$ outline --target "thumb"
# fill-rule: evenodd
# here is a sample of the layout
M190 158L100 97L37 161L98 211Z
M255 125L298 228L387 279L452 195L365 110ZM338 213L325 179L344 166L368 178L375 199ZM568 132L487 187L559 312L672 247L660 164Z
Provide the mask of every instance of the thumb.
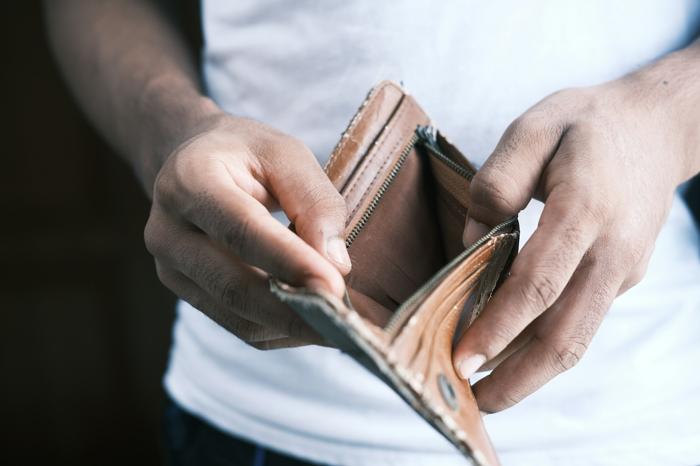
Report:
M290 138L291 142L285 154L277 159L283 161L268 174L270 187L285 213L294 224L297 234L333 264L344 275L350 272L351 266L350 258L345 245L344 234L347 212L345 201L330 181L309 149L298 140Z
M466 247L473 243L488 232L492 227L518 214L529 202L535 194L542 172L555 152L563 133L563 125L554 123L551 117L534 108L511 123L503 135L494 151L473 178L470 185L470 202L468 215L463 235L463 242Z

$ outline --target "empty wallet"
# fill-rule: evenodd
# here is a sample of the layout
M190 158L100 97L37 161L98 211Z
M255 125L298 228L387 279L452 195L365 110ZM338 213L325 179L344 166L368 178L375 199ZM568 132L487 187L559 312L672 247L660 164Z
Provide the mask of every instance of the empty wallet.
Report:
M506 274L516 253L519 233L517 219L511 219L497 226L473 244L464 246L461 238L469 210L469 186L475 170L462 154L437 130L415 100L396 83L384 81L371 91L337 144L325 168L327 175L346 201L348 210L345 238L353 269L346 279L346 295L342 300L327 293L289 285L272 277L270 284L273 293L293 309L332 345L347 353L388 385L475 465L498 465L498 460L486 432L471 387L457 375L452 363L453 344L479 313Z

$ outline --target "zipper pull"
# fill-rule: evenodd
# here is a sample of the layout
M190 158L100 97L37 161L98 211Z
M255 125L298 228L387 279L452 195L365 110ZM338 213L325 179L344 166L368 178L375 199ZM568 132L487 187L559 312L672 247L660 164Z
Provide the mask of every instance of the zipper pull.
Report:
M439 147L437 141L437 131L435 127L427 125L424 126L420 125L416 128L416 133L420 140L423 144L428 146L439 151Z

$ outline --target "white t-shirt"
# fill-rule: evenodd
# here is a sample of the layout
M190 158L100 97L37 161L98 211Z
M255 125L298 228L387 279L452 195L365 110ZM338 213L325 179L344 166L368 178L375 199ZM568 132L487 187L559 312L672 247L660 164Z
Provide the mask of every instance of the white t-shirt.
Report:
M443 130L474 162L483 163L510 121L546 95L564 87L591 85L618 77L686 43L694 36L700 21L700 4L692 1L497 1L321 1L204 0L205 75L208 92L228 112L258 119L304 140L323 162L369 88L382 79L401 80ZM486 417L487 428L504 465L649 465L699 464L700 456L700 240L685 205L677 198L642 283L616 300L581 363L511 409ZM465 464L457 452L379 381L338 350L315 347L260 352L246 345L185 303L179 303L170 363L165 379L167 390L183 407L224 430L276 449L323 463L361 466ZM536 225L541 206L532 204L520 217L525 241Z

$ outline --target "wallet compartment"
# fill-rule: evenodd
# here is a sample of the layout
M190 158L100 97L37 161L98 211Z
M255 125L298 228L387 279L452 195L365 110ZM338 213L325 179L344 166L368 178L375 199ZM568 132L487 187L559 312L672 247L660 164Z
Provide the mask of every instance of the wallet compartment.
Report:
M466 221L469 183L473 172L469 166L461 165L446 156L438 145L437 133L430 126L416 126L413 132L399 131L392 133L392 128L401 128L404 113L397 112L395 118L361 161L342 193L347 200L350 213L346 231L346 244L354 267L346 280L351 300L358 312L380 327L388 323L396 309L414 294L416 290L463 250L462 233ZM367 173L374 173L370 179Z

